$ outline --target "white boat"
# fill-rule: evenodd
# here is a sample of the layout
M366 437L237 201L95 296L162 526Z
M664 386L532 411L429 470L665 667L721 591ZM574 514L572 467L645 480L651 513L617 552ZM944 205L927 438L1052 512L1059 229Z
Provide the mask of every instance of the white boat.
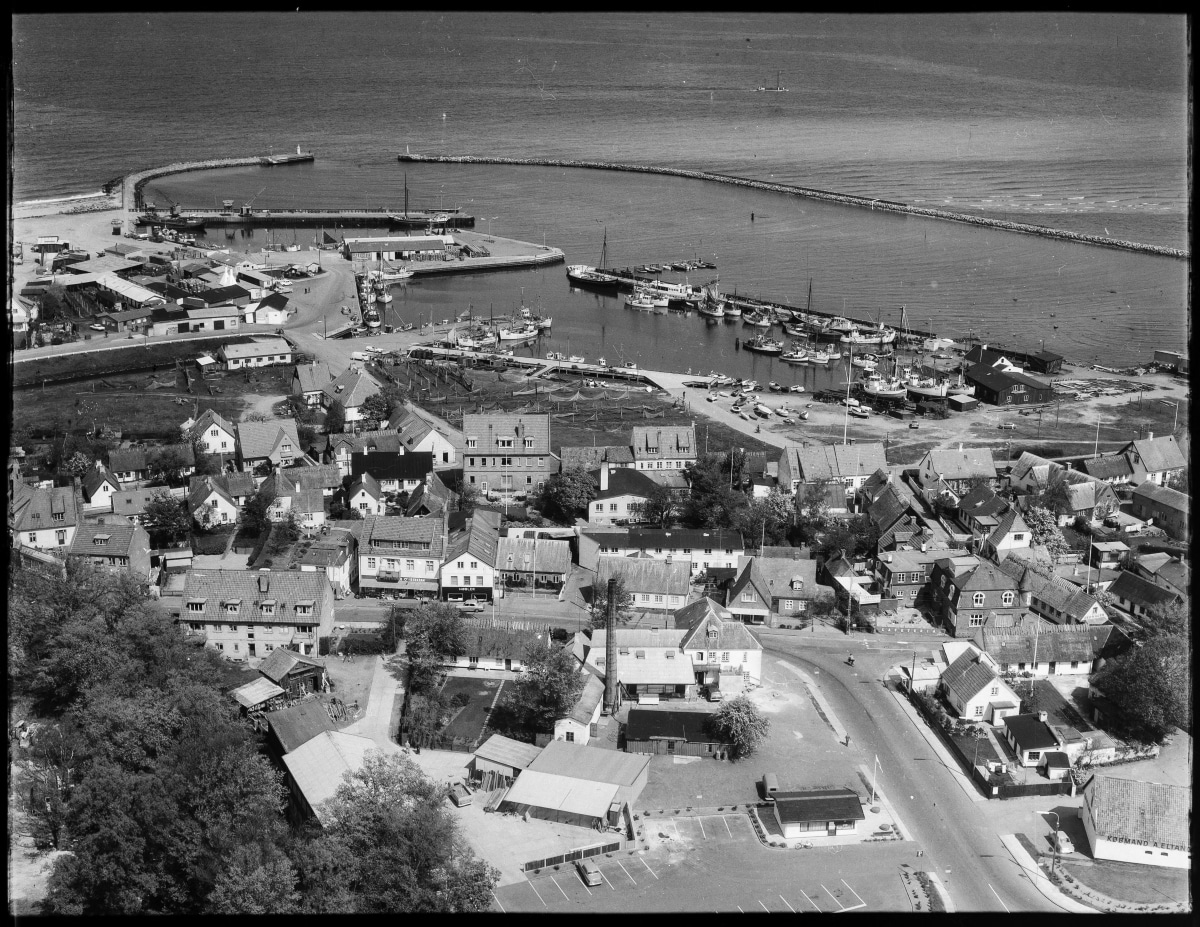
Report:
M608 363L604 357L599 357L596 363L598 367L604 368L609 367Z
M414 276L414 272L404 267L386 269L381 272L381 277L384 282L389 283L401 282Z
M719 292L716 283L704 286L699 304L699 314L712 318L724 318L727 301Z
M729 319L737 319L742 317L743 311L741 307L728 302L724 305L723 313L723 317Z
M853 407L848 409L849 415L859 418L869 418L869 413L868 409L861 407Z
M567 362L575 364L581 364L586 362L585 357L577 355L571 355L566 358Z
M702 290L698 287L658 280L654 280L645 284L645 288L649 290L652 296L667 298L668 305L673 304L684 306L694 306L698 304L702 296Z
M533 314L531 310L526 307L521 307L520 312L520 316L523 321L533 325L540 330L550 329L552 325L552 317L544 317Z
M625 296L625 303L626 307L642 311L654 311L656 307L648 292L642 288L636 287L632 293Z
M808 356L808 362L820 365L828 364L831 356L823 352L814 352Z
M914 397L923 398L945 398L949 393L950 385L948 380L944 378L922 377L916 374L910 374L905 383L908 393Z
M528 324L524 324L520 326L511 328L505 327L501 327L498 332L498 336L501 341L522 341L531 340L538 337L538 330L535 326Z
M875 398L902 399L907 396L907 388L905 383L898 378L894 377L885 378L876 373L872 373L865 380L862 385L863 390L866 394Z
M892 344L898 335L895 330L882 325L877 328L857 328L847 333L842 334L839 339L841 343L856 346L880 347Z
M493 332L489 332L483 333L477 332L472 334L462 335L457 335L454 340L458 347L473 350L479 350L492 347L497 343L497 335Z
M381 324L381 317L379 311L372 306L363 310L363 321L366 325L368 329L372 330L380 328Z
M760 328L771 328L771 319L764 314L753 313L744 314L742 319L743 325Z
M975 385L965 383L960 372L957 384L951 385L948 389L948 395L958 395L973 396L975 392Z
M809 361L809 355L806 351L797 349L783 353L780 358L783 362L799 364Z

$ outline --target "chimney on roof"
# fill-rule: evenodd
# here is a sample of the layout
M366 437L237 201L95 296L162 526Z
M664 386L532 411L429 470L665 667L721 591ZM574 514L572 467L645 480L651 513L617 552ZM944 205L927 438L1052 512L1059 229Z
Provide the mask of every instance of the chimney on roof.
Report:
M963 446L961 442L959 442L958 447L958 451L962 453L963 447Z
M1154 438L1154 433L1152 432L1147 432L1147 435L1146 440L1153 440Z
M1038 720L1046 724L1048 716L1046 711L1042 710L1043 711L1038 711Z
M617 662L618 654L615 637L616 623L616 578L609 578L607 585L605 677L604 686L604 713L609 716L614 715L618 707L618 689Z
M600 491L603 492L607 491L609 487L609 471L610 463L602 462L600 466Z
M268 574L259 573L257 579L259 592L265 594L269 592L270 579Z

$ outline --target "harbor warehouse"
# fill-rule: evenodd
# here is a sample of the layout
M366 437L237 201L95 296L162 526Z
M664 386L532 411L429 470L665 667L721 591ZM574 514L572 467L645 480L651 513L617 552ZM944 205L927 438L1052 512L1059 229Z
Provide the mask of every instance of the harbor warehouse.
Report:
M985 403L996 405L1038 404L1052 401L1054 396L1052 387L1047 383L1018 372L1007 371L982 363L970 368L965 375L966 382L975 385L975 397Z
M454 244L453 236L403 236L401 237L347 238L344 242L344 255L347 260L372 261L391 261L430 256L442 257L448 246Z

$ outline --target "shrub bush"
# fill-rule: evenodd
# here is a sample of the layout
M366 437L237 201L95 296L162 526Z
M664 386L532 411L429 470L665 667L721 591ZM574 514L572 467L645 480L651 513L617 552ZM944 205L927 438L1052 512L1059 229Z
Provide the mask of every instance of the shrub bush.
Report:
M455 708L463 708L470 702L470 696L464 692L457 692L452 697L450 701L451 706Z

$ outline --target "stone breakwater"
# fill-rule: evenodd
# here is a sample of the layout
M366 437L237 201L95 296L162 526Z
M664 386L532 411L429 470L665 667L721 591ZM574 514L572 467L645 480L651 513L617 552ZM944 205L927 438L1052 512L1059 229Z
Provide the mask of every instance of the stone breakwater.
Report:
M192 162L181 162L144 170L126 175L121 179L123 207L127 212L142 208L142 190L150 180L172 174L219 168L254 165L261 164L261 156L215 159ZM105 188L116 182L111 180Z
M793 185L753 180L735 176L702 171L621 163L566 159L401 155L401 161L433 163L499 164L525 166L569 167L657 174L683 177L838 203L845 205L951 221L1050 238L1175 258L1189 259L1190 252L1180 249L1122 240L1035 225L909 205L885 200L820 190Z

